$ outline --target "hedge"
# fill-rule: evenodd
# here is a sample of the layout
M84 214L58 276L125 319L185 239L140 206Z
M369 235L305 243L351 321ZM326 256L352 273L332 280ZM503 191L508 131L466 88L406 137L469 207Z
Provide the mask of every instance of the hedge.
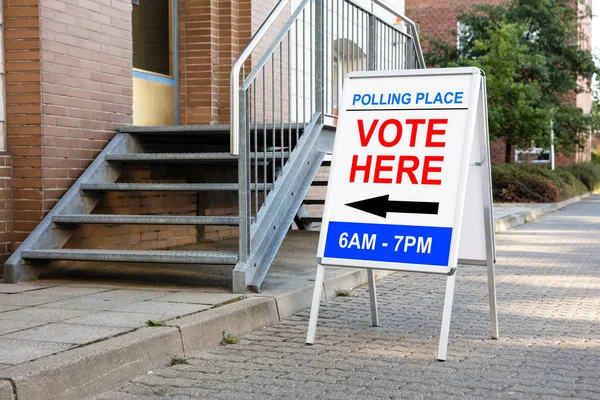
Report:
M495 202L555 202L560 201L595 190L600 188L600 164L592 163L581 163L569 168L558 167L553 171L546 167L542 166L519 164L492 165L492 176L493 196Z

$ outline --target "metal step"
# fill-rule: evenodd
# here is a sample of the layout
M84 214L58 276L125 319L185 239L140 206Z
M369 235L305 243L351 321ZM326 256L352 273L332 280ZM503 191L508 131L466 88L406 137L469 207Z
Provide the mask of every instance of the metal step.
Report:
M328 181L313 181L311 185L312 186L326 186L328 185Z
M325 203L325 199L304 199L303 202L304 205L324 205Z
M68 249L51 249L49 250L31 250L23 251L22 257L26 259L61 260L120 262L163 263L196 264L208 264L233 265L237 263L239 257L237 252L213 251L186 251L148 250L90 250Z
M238 191L239 187L238 183L194 183L192 184L186 183L103 183L84 183L80 186L83 191L185 191L189 192L212 191ZM258 190L271 189L274 185L270 183L266 184L252 184L251 187L254 190Z
M82 224L108 224L161 225L220 225L235 226L239 225L239 216L174 216L152 215L116 215L94 214L70 214L68 215L58 215L53 217L52 222L59 224L79 225Z
M310 216L312 217L301 217L301 220L303 224L318 223L322 222L322 217L314 217Z
M227 152L211 152L209 153L136 153L110 154L105 157L109 161L132 162L196 162L237 161L239 156L234 156ZM289 152L260 152L254 153L250 154L251 161L257 159L260 161L276 159L289 158Z

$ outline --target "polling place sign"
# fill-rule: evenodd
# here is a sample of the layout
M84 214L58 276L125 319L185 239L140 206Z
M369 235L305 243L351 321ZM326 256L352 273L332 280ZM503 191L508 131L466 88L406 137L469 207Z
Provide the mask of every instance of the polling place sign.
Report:
M306 343L314 344L325 265L367 268L373 326L379 326L374 269L402 270L447 275L438 354L438 360L446 360L452 306L458 263L487 266L488 287L492 338L499 338L494 270L495 255L485 76L481 70L474 68L437 69L349 73L345 80L335 141L317 257L318 262Z
M449 79L448 74L439 74L405 75L398 73L350 73L346 79L333 156L318 255L322 265L339 265L398 270L411 270L436 273L449 273L456 263L466 185L481 76L479 70L469 68Z

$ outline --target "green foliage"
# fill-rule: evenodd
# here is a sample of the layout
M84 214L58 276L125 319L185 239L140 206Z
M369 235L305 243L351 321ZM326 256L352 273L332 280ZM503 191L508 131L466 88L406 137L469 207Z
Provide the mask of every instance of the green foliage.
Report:
M589 164L582 164L569 168L558 168L553 171L545 167L520 164L505 164L492 166L492 184L494 201L499 202L556 202L586 193L590 191L588 184L598 184L600 180L600 168L597 169L593 178L590 174Z
M342 297L358 297L358 295L355 291L346 289L339 289L341 290L336 290L336 292L337 296Z
M161 321L147 320L146 323L147 326L152 327L163 327L167 325L165 323Z
M225 346L231 344L235 344L239 343L239 338L233 334L227 333L224 330L222 333L222 339L220 343L221 345Z
M462 45L458 50L438 40L429 41L431 50L425 55L429 65L445 67L466 65L480 67L487 75L490 131L492 138L505 138L508 145L528 148L532 139L538 147L549 147L550 120L554 122L555 143L558 150L568 154L582 146L594 120L592 116L583 114L573 103L573 94L588 90L593 74L598 71L590 52L581 48L579 44L581 37L579 22L584 15L578 15L577 0L511 0L501 5L476 5L458 18L468 29L461 30L459 41ZM597 121L600 125L600 116Z
M571 172L586 186L589 191L593 191L596 189L600 188L600 163L581 163L577 164L571 168Z
M593 152L591 154L591 160L593 164L595 164L600 165L600 154Z
M188 360L184 357L178 356L180 355L176 355L172 357L171 361L171 365L187 365L189 364Z

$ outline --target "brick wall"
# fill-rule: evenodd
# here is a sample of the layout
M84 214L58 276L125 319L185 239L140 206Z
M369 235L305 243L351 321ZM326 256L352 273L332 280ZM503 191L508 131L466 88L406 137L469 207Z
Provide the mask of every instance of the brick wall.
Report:
M451 44L456 44L457 39L456 35L457 21L457 16L466 11L472 6L476 4L501 4L506 0L406 0L405 4L406 10L406 15L414 21L417 25L420 33L424 39L422 43L425 52L427 48L427 38L433 37L442 39Z
M5 71L4 48L4 21L3 14L4 0L0 0L0 278L3 274L3 267L1 265L8 257L12 249L12 213L11 198L12 194L11 189L11 159L10 155L4 151L6 146L5 137L6 128L5 123L6 119L5 100L6 95L5 90Z
M4 0L5 54L6 59L7 121L7 149L13 155L14 237L17 243L21 242L38 223L44 215L42 203L42 138L41 129L40 90L41 86L40 79L41 64L40 59L39 15L38 0Z
M40 0L42 124L43 148L43 212L49 211L52 207L110 140L119 126L132 123L132 67L131 0L94 1L86 0Z
M250 1L208 0L179 0L180 51L180 124L191 124L229 123L229 75L233 62L250 37Z

